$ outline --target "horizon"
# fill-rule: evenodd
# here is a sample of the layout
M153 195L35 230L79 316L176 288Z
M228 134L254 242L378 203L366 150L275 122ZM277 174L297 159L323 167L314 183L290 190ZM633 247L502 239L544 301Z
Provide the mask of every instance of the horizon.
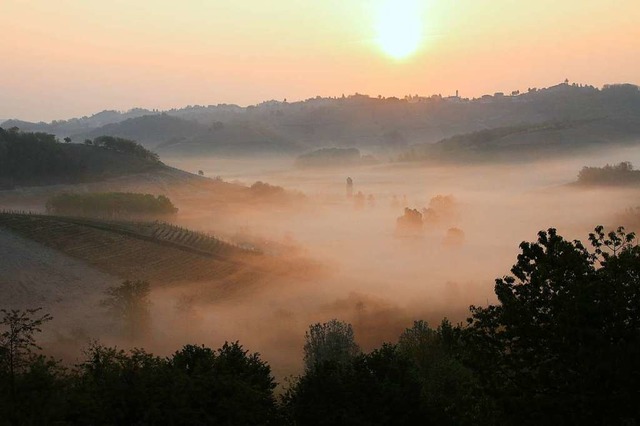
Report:
M452 93L434 93L430 95L422 94L407 94L400 96L396 95L384 96L380 98L371 94L354 92L331 96L322 96L318 95L302 99L296 99L290 100L286 98L280 99L267 99L251 104L241 104L225 102L204 104L197 104L193 103L180 106L175 106L164 109L137 105L124 109L105 108L101 110L74 116L56 118L49 120L31 120L20 117L0 117L0 126L6 121L13 120L35 123L41 123L50 124L55 121L65 121L76 119L88 118L104 112L115 112L119 114L125 114L132 111L139 110L143 110L155 113L165 113L199 107L205 108L225 106L233 106L241 108L256 107L266 103L274 102L290 104L300 103L317 99L317 98L338 100L343 96L347 98L355 96L364 96L376 100L395 99L402 100L409 96L414 96L423 99L427 99L436 96L440 96L444 99L456 97L456 90ZM512 96L512 92L519 91L519 93L515 96L526 95L528 89L543 90L548 89L565 84L565 80L548 86L530 86L526 89L512 89L499 90L496 92L486 93L473 97L466 97L463 93L459 93L458 99L469 101L473 101L478 100L485 96L493 96L498 93L502 93L507 97ZM599 86L588 83L573 82L569 79L568 85L572 87L575 83L580 87L592 87L598 90L603 90L606 86L627 85L631 85L640 87L640 85L632 82L609 82Z
M266 99L302 100L317 96L329 97L351 92L387 97L403 93L461 93L468 98L506 90L525 90L530 81L546 87L568 78L600 86L608 83L637 82L640 45L640 8L635 0L618 0L614 6L603 0L567 1L560 5L550 0L519 2L500 0L487 4L466 0L455 2L404 0L397 2L378 0L366 2L332 0L318 4L301 4L292 0L264 3L252 0L237 4L205 4L192 0L178 4L168 1L113 2L71 0L60 4L39 0L28 1L8 0L0 7L0 23L9 36L0 43L6 61L0 72L0 85L4 98L0 106L0 118L45 121L86 115L86 111L125 110L132 105L164 110L176 105L225 103L250 106Z

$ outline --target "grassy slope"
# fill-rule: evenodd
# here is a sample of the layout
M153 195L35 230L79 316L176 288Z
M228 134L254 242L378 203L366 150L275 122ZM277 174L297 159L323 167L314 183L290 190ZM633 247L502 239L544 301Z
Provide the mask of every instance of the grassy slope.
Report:
M0 226L28 239L38 242L72 257L77 258L106 273L125 279L144 279L156 284L207 281L245 281L256 272L247 263L253 256L227 244L210 239L209 244L198 245L177 235L175 240L169 237L163 239L154 235L158 226L138 224L119 224L90 220L7 213L1 213L0 218Z

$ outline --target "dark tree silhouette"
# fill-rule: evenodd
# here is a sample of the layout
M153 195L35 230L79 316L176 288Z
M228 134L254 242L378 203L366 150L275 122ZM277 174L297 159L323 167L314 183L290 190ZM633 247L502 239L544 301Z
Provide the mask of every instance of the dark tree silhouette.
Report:
M323 363L329 361L341 364L347 363L361 351L355 341L352 325L333 319L326 323L318 323L310 326L308 331L305 334L304 357L305 369L310 370Z
M500 303L483 308L472 306L467 337L471 353L470 364L482 381L487 393L499 401L507 422L522 424L631 424L640 417L640 408L636 403L640 381L640 283L640 249L635 243L635 235L627 233L621 228L606 235L601 226L589 237L595 252L591 253L578 241L571 242L564 239L553 229L539 233L537 242L520 244L521 252L510 276L497 279L495 290Z
M109 288L106 292L108 297L100 303L107 308L110 315L115 319L122 322L125 333L130 339L137 339L146 335L150 330L150 302L149 298L150 290L149 283L145 281L132 281L126 280L119 286Z

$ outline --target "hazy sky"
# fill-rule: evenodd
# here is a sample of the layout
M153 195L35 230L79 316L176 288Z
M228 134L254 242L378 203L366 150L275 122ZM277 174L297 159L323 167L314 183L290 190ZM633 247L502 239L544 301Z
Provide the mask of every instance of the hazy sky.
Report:
M640 0L346 0L0 0L0 54L0 118L47 120L86 115L105 109L128 109L135 106L164 109L192 104L235 103L245 105L271 99L299 100L318 95L333 96L358 92L372 95L401 96L408 94L453 94L457 88L463 96L553 85L568 77L572 81L597 85L616 82L640 83Z

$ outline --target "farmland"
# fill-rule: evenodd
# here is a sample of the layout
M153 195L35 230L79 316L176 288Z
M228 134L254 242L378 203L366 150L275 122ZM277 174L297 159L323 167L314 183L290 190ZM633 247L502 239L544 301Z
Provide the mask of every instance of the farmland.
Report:
M258 252L240 248L203 233L195 232L172 225L155 222L110 222L76 218L4 212L0 214L0 226L28 239L35 241L70 256L84 261L99 270L124 279L142 279L158 284L220 280L242 281L252 275L254 268L250 266L251 260L261 256Z

